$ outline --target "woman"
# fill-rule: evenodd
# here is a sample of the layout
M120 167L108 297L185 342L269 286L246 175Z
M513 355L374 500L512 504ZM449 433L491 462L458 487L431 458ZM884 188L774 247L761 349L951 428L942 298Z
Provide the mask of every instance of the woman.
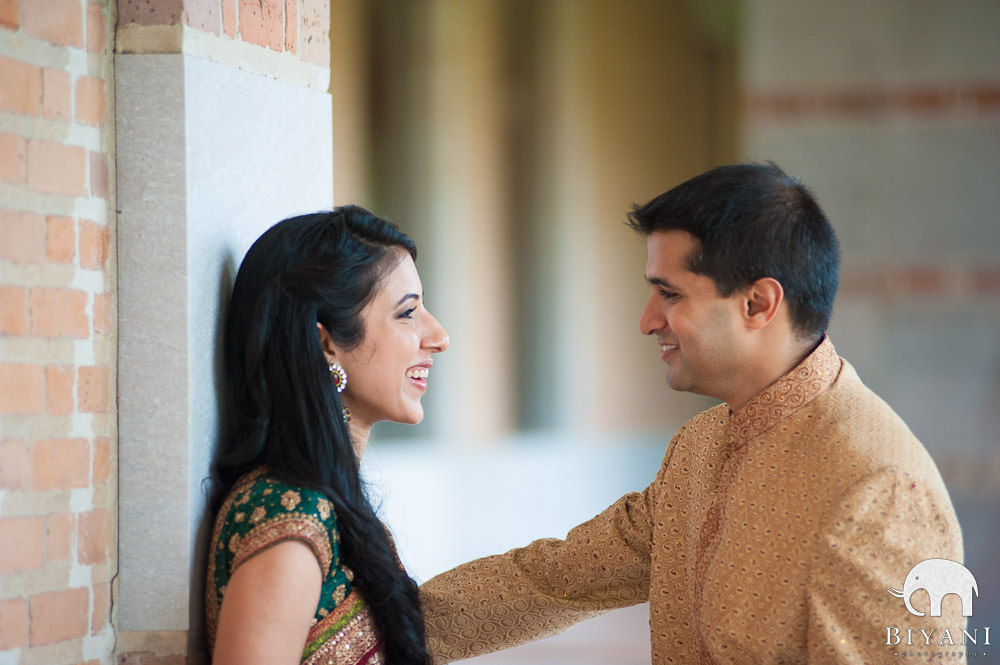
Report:
M391 224L356 206L281 221L259 238L246 255L235 281L224 337L226 388L232 399L226 432L215 469L220 498L209 558L207 589L208 638L215 665L234 663L428 663L417 588L400 565L389 536L364 495L357 467L375 421L386 420L415 424L423 418L421 402L433 356L449 346L446 332L424 306L413 241Z

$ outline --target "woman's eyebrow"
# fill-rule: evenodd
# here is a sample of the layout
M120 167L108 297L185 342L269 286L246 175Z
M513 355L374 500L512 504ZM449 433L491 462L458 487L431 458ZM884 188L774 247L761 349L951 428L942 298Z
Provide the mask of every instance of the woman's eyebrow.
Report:
M401 298L393 307L397 307L401 305L409 299L415 299L419 300L421 296L415 293L408 293Z

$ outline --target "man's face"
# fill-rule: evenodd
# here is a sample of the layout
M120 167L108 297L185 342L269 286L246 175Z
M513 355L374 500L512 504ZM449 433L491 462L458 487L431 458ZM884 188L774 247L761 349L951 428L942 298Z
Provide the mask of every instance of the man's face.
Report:
M673 230L653 233L647 239L647 259L645 277L651 288L651 293L640 320L642 334L655 335L660 346L662 360L667 366L667 382L673 389L711 396L725 400L741 382L745 368L743 350L744 332L742 311L745 305L739 288L729 297L720 297L711 278L691 272L688 268L688 259L699 247L699 242L687 232Z

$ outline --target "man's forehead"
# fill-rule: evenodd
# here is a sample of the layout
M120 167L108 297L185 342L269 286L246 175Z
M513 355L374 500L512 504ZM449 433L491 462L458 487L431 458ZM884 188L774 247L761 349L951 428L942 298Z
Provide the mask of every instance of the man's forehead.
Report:
M688 256L698 248L698 240L688 232L681 230L668 230L666 231L655 231L647 237L647 258L646 269L648 278L650 269L686 269Z

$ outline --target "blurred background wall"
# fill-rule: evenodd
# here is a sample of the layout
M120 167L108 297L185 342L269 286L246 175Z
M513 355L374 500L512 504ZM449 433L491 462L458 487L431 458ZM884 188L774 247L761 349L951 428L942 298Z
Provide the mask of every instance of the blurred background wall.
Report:
M451 332L453 345L435 366L425 423L416 428L380 428L365 461L412 572L423 579L466 559L565 532L627 491L644 487L653 477L666 443L681 423L711 402L668 390L654 344L639 334L637 320L644 301L644 244L622 225L628 209L717 163L773 160L812 188L840 236L844 268L830 337L867 383L900 413L935 458L952 492L964 530L968 564L980 583L975 625L1000 625L1000 541L990 527L1000 513L1000 196L1000 47L991 33L1000 20L1000 3L917 1L806 3L791 0L648 3L600 1L348 2L333 6L334 195L338 202L359 201L395 220L417 238L428 303ZM553 640L482 662L648 662L646 618L640 609L618 613Z

